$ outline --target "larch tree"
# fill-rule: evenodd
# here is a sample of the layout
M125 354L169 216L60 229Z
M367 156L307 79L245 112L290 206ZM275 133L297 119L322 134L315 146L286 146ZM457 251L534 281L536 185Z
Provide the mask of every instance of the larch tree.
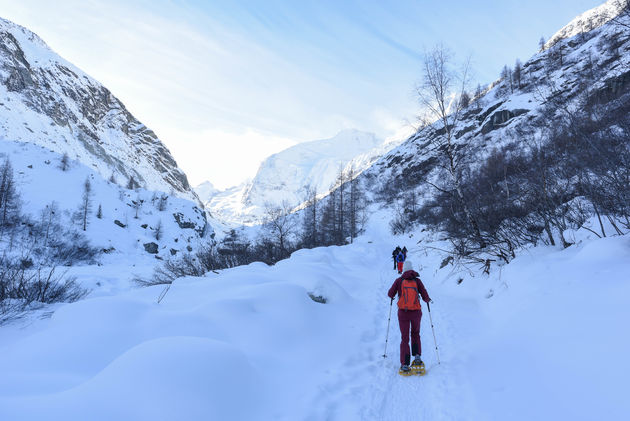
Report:
M479 248L485 248L486 244L481 234L478 223L474 217L468 204L462 188L461 164L467 158L465 148L455 144L455 131L462 115L462 109L461 101L457 100L468 87L470 75L470 59L467 60L459 71L454 70L451 54L446 48L440 45L427 53L424 61L422 82L417 85L416 90L419 102L441 125L442 135L434 136L430 141L430 145L438 158L440 167L446 172L448 182L442 186L432 185L440 191L447 191L455 196L464 212L468 226L479 244Z

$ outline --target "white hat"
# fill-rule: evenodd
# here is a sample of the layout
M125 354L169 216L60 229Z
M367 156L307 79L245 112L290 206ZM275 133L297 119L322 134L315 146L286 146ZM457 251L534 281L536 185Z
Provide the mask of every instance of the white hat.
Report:
M403 265L403 272L409 271L410 270L414 270L412 262L410 260L406 260Z

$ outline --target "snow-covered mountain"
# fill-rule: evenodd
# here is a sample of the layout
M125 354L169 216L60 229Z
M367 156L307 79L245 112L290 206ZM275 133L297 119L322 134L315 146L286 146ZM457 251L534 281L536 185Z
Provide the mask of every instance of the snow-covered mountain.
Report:
M195 189L197 193L213 215L227 222L251 224L258 222L264 211L266 204L279 205L285 200L292 207L298 207L304 200L307 185L316 188L318 195L326 194L334 183L341 168L347 173L352 165L356 176L395 145L378 138L373 134L354 130L344 130L332 138L301 143L269 157L261 164L255 177L251 182L218 193L209 188L205 183Z
M599 104L603 106L619 107L619 99L627 98L630 91L630 37L628 33L628 16L624 17L626 27L610 21L617 13L616 0L610 0L602 5L579 16L557 32L545 46L545 50L534 55L522 65L520 87L515 81L512 89L509 81L500 79L491 84L478 101L474 101L463 111L463 115L453 129L455 149L467 145L472 168L495 150L508 145L523 147L525 139L518 135L518 129L534 123L540 125L558 118L556 114L550 114L548 104L553 103L561 104L564 111L578 110L582 101ZM435 181L439 174L435 150L429 146L435 138L444 136L444 125L439 121L421 130L383 156L361 175L374 186L413 184L424 187L420 193L429 199L434 192L423 180Z
M105 180L113 175L119 184L125 185L131 177L141 186L148 189L174 193L192 200L196 200L183 171L179 168L168 150L151 130L135 118L112 93L95 80L56 54L34 33L18 25L0 18L0 139L34 143L77 160L98 171Z
M133 117L120 102L102 85L56 54L35 34L22 27L0 18L0 157L2 163L8 162L13 169L16 192L22 205L17 226L40 224L46 214L48 219L47 225L65 228L54 230L49 240L70 244L77 241L78 236L97 252L95 258L81 260L80 264L92 264L107 261L132 261L131 266L141 262L152 267L161 259L196 249L202 236L213 232L196 195L191 189L183 171L178 168L170 153L153 132ZM35 228L27 235L19 235L7 245L5 237L0 240L4 255L40 253L39 259L44 262L53 252L39 246ZM90 182L89 201L82 224L77 224L76 214L83 200L85 180Z
M217 189L211 182L207 181L206 181L194 188L195 191L200 198L210 198L221 192L221 190Z

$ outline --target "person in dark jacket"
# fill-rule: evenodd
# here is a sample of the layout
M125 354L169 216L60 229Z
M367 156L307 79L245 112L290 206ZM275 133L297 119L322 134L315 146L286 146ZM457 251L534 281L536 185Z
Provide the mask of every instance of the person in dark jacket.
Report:
M402 251L403 254L405 259L407 258L407 250L406 246L404 246L401 251Z
M396 257L397 269L399 274L402 274L403 270L403 264L405 260L405 257L401 249L399 251Z
M398 246L393 250L392 254L394 265L394 270L398 269L397 268L397 256L398 254L401 250L399 246Z
M414 365L418 365L422 364L421 355L420 326L422 314L421 306L418 297L418 293L423 301L427 303L432 302L422 282L419 278L419 274L413 270L413 266L411 261L405 261L402 276L396 279L389 290L388 295L393 302L396 295L398 295L398 317L401 334L400 354L401 372L409 372L410 368L411 356L414 355ZM411 329L411 351L409 346L410 334Z

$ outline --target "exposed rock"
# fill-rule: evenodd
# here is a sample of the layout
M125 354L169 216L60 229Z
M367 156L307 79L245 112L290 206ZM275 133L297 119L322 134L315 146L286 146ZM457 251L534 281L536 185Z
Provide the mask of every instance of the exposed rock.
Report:
M504 103L504 101L501 101L488 108L484 113L480 115L476 118L479 123L482 123L487 117Z
M15 124L29 117L18 118L10 112L0 115L0 137L35 143L61 153L72 151L82 158L84 164L92 166L105 178L109 177L113 170L120 176L127 179L133 176L143 187L164 191L172 190L189 199L196 200L196 196L191 190L185 175L178 167L171 154L153 132L136 119L108 89L58 56L36 35L24 28L0 18L0 83L10 95L6 100L19 102L23 107L15 108L30 110L35 118L47 123L28 127L29 135ZM62 142L50 141L55 138L66 140Z
M118 220L114 220L114 223L122 228L127 228L125 227L127 226Z
M180 212L174 213L173 216L176 222L181 229L192 229L196 231L199 237L203 236L205 232L207 223L205 212L196 207L193 207L193 211L198 215L201 222L200 224L187 218L185 215Z
M513 118L528 112L528 110L524 109L516 109L514 110L501 110L496 112L490 117L489 121L484 124L481 130L481 134L486 134L493 130L503 126Z
M148 242L150 243L145 243L144 246L146 252L152 254L157 254L158 252L158 244L157 244L153 242Z

